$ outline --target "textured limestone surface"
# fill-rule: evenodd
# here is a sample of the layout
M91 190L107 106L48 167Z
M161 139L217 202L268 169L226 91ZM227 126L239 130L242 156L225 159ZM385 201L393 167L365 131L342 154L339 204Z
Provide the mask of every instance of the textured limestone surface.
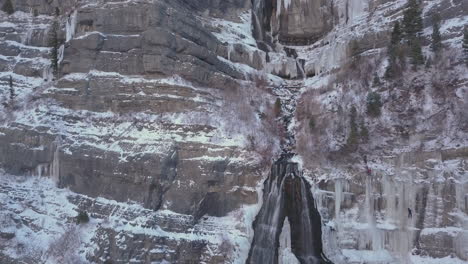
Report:
M463 263L468 261L468 69L461 61L462 28L468 23L468 2L459 0L423 1L423 54L433 62L414 71L408 63L405 73L394 81L383 78L388 61L387 48L393 23L404 15L405 0L114 0L11 0L15 12L9 15L0 10L0 211L0 263L245 263L254 237L253 222L262 205L262 185L284 145L297 155L294 160L311 190L320 215L324 254L335 263ZM289 219L274 233L280 236L279 264L298 261L290 247L299 243L288 239L298 219ZM358 131L365 127L370 135L351 148L348 144L351 106L356 108ZM440 14L443 54L435 59L430 47L433 19L435 13ZM373 118L366 113L366 97L370 91L380 93L383 103L381 116ZM51 61L54 23L56 28L58 70L54 76ZM90 223L75 225L74 218L79 211L87 211ZM301 249L301 260L308 251Z

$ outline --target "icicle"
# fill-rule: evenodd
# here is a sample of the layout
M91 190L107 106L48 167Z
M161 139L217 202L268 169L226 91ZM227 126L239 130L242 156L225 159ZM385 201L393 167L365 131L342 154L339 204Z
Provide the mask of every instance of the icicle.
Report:
M254 62L253 56L254 52L253 50L249 49L247 50L249 57L249 62L252 63Z
M297 264L301 263L299 261L294 254L291 249L291 235L290 224L288 218L286 217L284 221L283 227L280 236L279 243L280 241L279 260L279 264Z
M277 0L276 8L277 8L276 12L277 10L276 15L277 19L279 19L280 15L281 15L282 3L283 0Z
M51 168L51 177L57 184L59 183L60 175L60 149L61 141L60 137L57 137L55 141L56 148L54 153L53 160Z
M389 176L385 175L384 174L382 184L383 182L383 193L384 197L383 198L385 202L386 206L385 211L385 216L388 221L389 219L392 224L396 223L395 222L396 216L396 204L395 189L393 184Z
M32 24L32 20L29 16L28 21L28 23L27 28L26 35L22 35L21 38L21 43L24 45L29 45L31 41L31 39L33 32Z
M336 179L335 182L335 216L336 222L339 222L340 218L340 213L342 198L343 200L342 195L343 189L341 179Z
M302 78L305 79L306 77L305 71L301 62L297 59L296 58L296 63L301 75L302 75ZM299 73L298 74L299 76Z
M35 170L35 175L33 175L33 176L41 178L41 177L45 177L49 176L49 170L50 164L46 163L44 164L38 164Z
M26 35L21 36L21 43L24 45L29 45L31 43L32 33L33 35L33 30L32 28L28 28L26 34Z
M252 16L255 23L256 28L256 32L254 29L255 38L259 41L263 41L263 28L261 25L259 16L263 11L263 9L262 0L255 0L253 6Z
M74 36L75 34L76 22L77 14L77 10L75 10L67 20L66 25L66 42L70 41Z
M64 54L64 50L65 46L63 45L61 45L58 50L58 64L60 64L63 60Z
M51 82L54 78L53 70L50 64L45 67L44 68L42 73L43 81L46 82Z
M454 183L455 187L456 199L456 205L458 210L460 210L460 212L468 212L468 206L466 197L468 197L468 196L465 191L465 188L467 188L467 184L468 182L461 179Z

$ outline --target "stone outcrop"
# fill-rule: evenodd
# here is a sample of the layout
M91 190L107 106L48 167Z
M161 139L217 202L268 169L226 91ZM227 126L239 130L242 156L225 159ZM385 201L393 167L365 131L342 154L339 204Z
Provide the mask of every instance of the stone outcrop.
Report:
M244 204L257 202L254 190L245 190L256 186L260 167L254 163L239 162L247 153L240 142L230 143L228 136L214 142L210 139L220 135L220 128L207 124L204 118L198 123L189 121L193 112L210 112L222 106L222 92L240 89L242 81L251 78L217 54L228 56L226 48L207 28L199 25L199 19L184 1L138 1L130 4L120 1L97 3L78 2L29 4L21 1L13 1L16 10L30 13L19 12L4 18L2 26L2 54L7 60L5 71L12 70L14 83L21 93L17 97L16 108L4 121L12 123L2 128L1 145L1 163L6 172L13 174L36 175L39 170L42 175L55 178L58 185L94 197L100 196L122 201L132 200L154 210L165 208L181 213L202 216L206 214L222 216ZM60 23L58 42L62 42L58 79L52 84L48 75L50 27L54 19ZM239 62L251 59L239 46L230 54ZM15 123L15 119L32 117L26 110L36 108L40 120ZM189 122L174 123L169 116L177 114ZM56 13L55 7L59 8L59 17L47 16ZM32 16L33 10L39 10L38 17ZM8 75L2 75L2 80L8 82ZM237 2L232 6L241 8Z
M286 45L309 45L317 41L332 29L334 16L333 1L315 0L303 1L305 0L293 0L291 1L276 1L277 6L274 7L274 13L272 17L272 32L273 36L277 35L279 42Z
M0 12L0 242L0 263L108 262L241 263L247 261L251 245L261 244L257 238L271 237L273 262L307 263L310 259L321 261L328 258L335 263L401 263L434 257L457 263L467 260L467 150L467 71L460 59L461 33L468 13L466 1L435 0L423 2L424 35L422 41L426 58L434 57L429 48L433 13L440 13L444 53L419 71L406 70L396 81L384 79L389 31L396 20L401 19L405 1L368 0L296 0L284 1L262 0L151 0L47 1L11 0L16 13L10 15ZM267 205L271 179L286 176L286 170L299 177L285 177L283 209L270 235L258 234L260 220L267 210L260 207L262 199ZM349 111L354 104L357 113L358 131L368 130L369 139L361 138L357 147L346 144L351 129ZM371 91L380 93L383 104L381 117L371 117L366 114L367 95ZM52 76L50 39L53 21L58 23L58 74ZM314 246L307 245L298 214L305 211L311 212ZM298 154L292 163L272 165L284 171L268 175L269 164L278 158L280 151ZM77 211L86 211L92 220L73 228ZM81 239L70 254L67 233ZM264 197L258 196L264 178Z

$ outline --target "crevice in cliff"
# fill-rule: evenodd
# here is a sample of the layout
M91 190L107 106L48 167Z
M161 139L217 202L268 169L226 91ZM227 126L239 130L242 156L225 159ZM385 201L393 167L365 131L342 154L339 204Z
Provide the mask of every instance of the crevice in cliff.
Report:
M158 178L154 176L152 183L149 185L147 198L145 203L145 207L151 208L156 211L160 210L163 205L164 199L164 195L168 192L177 176L178 156L178 152L176 148L167 157L163 162L161 172Z

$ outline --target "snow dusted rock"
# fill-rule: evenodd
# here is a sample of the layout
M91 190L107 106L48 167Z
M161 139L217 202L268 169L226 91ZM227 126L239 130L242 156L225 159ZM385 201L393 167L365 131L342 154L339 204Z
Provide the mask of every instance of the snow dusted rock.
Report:
M310 0L186 0L38 1L12 0L16 12L10 16L0 12L0 166L5 171L0 178L0 262L94 263L245 263L254 236L252 222L261 205L259 194L269 164L277 157L281 140L297 154L294 160L312 187L313 199L321 215L324 254L335 263L461 263L468 259L468 233L467 131L468 72L460 60L461 32L467 21L467 1L447 0L424 1L424 56L432 57L429 47L433 13L441 14L441 30L445 54L430 67L413 73L409 68L397 83L384 80L389 32L394 22L402 17L405 0L342 0L332 1ZM294 262L308 258L309 248L291 249L298 243L289 240L301 208L295 208L295 216L278 224L284 230L273 230L280 238L280 262ZM349 131L349 110L353 104L357 110L357 119L368 129L370 138L354 151L344 147ZM49 38L53 20L59 23L59 72L55 77L51 74ZM369 91L379 92L383 100L382 116L370 119L366 113L366 97ZM72 220L78 210L88 211L91 223L75 228ZM58 254L57 245L68 240L77 250L64 249L66 259ZM273 113L277 96L288 115L278 117ZM14 99L10 100L9 76L13 79ZM278 122L287 122L286 132L279 129ZM374 84L374 72L380 79L381 84ZM28 176L18 178L3 174ZM81 240L70 239L67 233Z
M99 3L91 2L73 3L73 8L57 17L65 40L59 51L60 72L55 82L51 82L48 55L50 49L44 47L53 17L42 15L36 16L19 11L10 16L2 16L2 56L8 63L1 75L3 102L7 102L10 76L12 76L16 95L13 106L2 106L4 124L0 135L2 167L9 173L20 175L39 175L53 178L58 185L94 197L105 197L125 202L131 199L152 210L167 209L201 218L205 215L223 216L243 205L257 202L256 186L262 169L258 163L258 155L245 149L247 133L242 129L233 131L232 126L251 128L233 115L229 122L220 115L228 115L229 108L225 106L225 89L235 95L244 87L243 81L256 71L234 65L217 54L220 41L200 23L203 19L190 12L184 2L144 1L126 2L116 1ZM252 65L259 55L238 55L240 61L249 59ZM249 111L247 119L260 125L255 111ZM24 3L14 2L15 8L22 11ZM58 7L68 8L68 3Z
M313 43L326 34L333 27L334 13L334 1L312 0L307 1L301 0L277 0L274 8L277 12L272 15L271 21L272 33L274 35L278 35L279 42L289 45L305 45ZM275 0L271 2L275 4Z
M15 177L3 175L0 180L1 213L0 224L2 228L0 235L0 259L2 263L16 263L20 262L35 263L39 260L49 263L126 263L130 262L145 263L157 262L162 263L212 263L235 262L234 256L241 260L248 243L248 238L243 230L249 226L240 223L246 220L248 209L242 209L226 218L205 217L197 222L190 216L163 210L157 212L146 209L137 204L121 203L101 198L95 199L74 193L64 189L57 189L51 180L35 177ZM75 224L75 218L79 210L86 210L90 219L89 223Z

